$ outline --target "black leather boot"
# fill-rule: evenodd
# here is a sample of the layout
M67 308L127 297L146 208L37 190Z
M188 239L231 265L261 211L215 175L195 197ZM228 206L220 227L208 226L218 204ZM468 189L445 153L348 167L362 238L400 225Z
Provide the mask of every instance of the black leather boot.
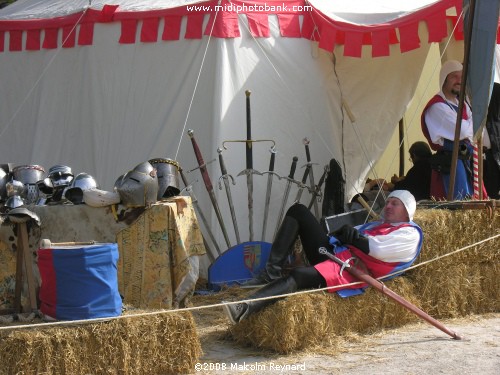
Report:
M246 288L250 288L261 287L282 276L282 268L288 257L291 253L299 232L299 224L292 216L285 216L276 235L276 237L271 247L270 253L264 269L254 278L242 284L241 287Z
M240 322L241 320L245 319L250 315L261 310L284 297L276 298L245 302L233 304L227 304L223 306L229 319L234 323ZM294 278L290 276L275 280L268 284L251 295L246 299L257 299L265 297L276 296L295 292L297 289L297 285Z

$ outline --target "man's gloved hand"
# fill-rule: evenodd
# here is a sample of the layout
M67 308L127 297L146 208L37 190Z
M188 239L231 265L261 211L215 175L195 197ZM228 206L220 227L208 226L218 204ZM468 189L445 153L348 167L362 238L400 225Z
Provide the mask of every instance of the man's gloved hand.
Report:
M347 245L351 245L357 248L366 254L369 254L370 251L369 246L369 240L365 236L361 235L357 229L351 226L346 224L337 231L334 235L342 244Z
M359 233L357 229L351 226L346 224L339 229L335 235L335 236L341 243L346 244L352 244L355 240L359 239Z

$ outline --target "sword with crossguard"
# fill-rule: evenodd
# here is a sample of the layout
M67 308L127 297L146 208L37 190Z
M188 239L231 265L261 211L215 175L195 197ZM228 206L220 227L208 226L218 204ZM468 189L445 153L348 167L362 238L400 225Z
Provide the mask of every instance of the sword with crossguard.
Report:
M309 147L310 141L308 138L304 138L303 141L305 148L307 164L306 164L309 169L309 175L310 187L311 191L314 191L316 187L314 178L313 169L311 160L310 149ZM318 205L316 200L313 201L315 215L318 219L319 215L319 210Z
M305 170L300 184L299 185L299 189L295 198L294 203L299 203L302 195L303 190L307 187L306 182L307 182L307 178L309 174L311 169L310 165L307 165Z
M329 172L329 167L330 166L326 165L324 167L324 171L318 183L315 187L314 191L312 192L312 196L310 201L308 205L308 209L310 210L315 202L318 201L316 200L321 201L322 196L321 189L324 182ZM321 217L317 216L317 220Z
M222 190L221 180L223 180L232 219L234 229L237 242L237 244L241 244L239 233L234 207L231 191L230 182L229 182L230 178L234 186L235 184L234 177L228 174L222 154L223 150L219 147L217 151L219 155L219 162L221 171L221 175L219 179L219 190Z
M258 142L272 142L274 147L275 143L273 140L252 140L251 135L251 120L250 97L251 92L248 90L245 91L246 99L246 114L247 136L246 140L229 140L223 142L223 148L226 149L228 148L224 145L229 142L244 142L246 146L246 168L238 174L238 176L245 175L247 179L248 197L249 241L253 241L253 174L263 175L253 168L253 143Z
M266 193L265 202L264 212L264 216L262 230L261 241L264 241L267 227L267 222L270 203L271 192L273 180L273 175L276 175L280 179L282 178L278 174L274 172L274 168L276 153L276 149L274 146L270 148L270 154L271 152L269 167L268 171L262 173L261 175L268 174Z
M214 209L226 242L229 249L231 247L229 239L223 219L216 198L211 180L209 175L202 155L198 145L194 137L194 132L192 129L188 129L188 134L191 140L192 144L202 177L207 191Z
M290 190L292 182L293 183L298 183L294 179L295 172L297 163L298 161L298 157L294 156L292 160L292 162L289 175L286 177L287 181L284 195L281 206L273 239L275 238L281 223L284 213L285 208L287 203Z

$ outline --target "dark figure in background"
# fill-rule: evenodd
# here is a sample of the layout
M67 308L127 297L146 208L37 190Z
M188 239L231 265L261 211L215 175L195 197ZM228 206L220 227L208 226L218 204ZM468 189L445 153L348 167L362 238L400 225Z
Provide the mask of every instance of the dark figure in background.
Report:
M430 193L431 175L432 171L430 161L430 157L432 156L432 152L429 146L426 142L419 141L412 144L409 150L410 158L414 165L407 172L406 176L401 177L393 176L389 185L389 190L408 190L415 196L416 201L430 199Z
M247 284L265 285L248 298L254 299L291 293L298 290L325 287L341 286L340 289L356 289L361 286L348 285L358 280L348 272L341 272L341 266L318 251L321 246L334 252L339 259L346 261L354 257L359 261L360 267L364 267L375 278L385 276L396 270L400 271L413 263L421 248L423 234L421 229L412 221L416 208L416 202L412 194L404 190L395 190L388 196L381 220L354 227L347 225L343 226L335 236L330 238L325 229L316 219L306 206L299 204L292 205L287 212L274 241L265 268L261 274ZM223 305L231 321L236 323L276 301L275 298L262 300ZM282 275L282 268L286 259L290 255L296 241L299 237L310 266L293 268L289 275Z
M500 199L499 189L500 191L500 84L495 81L488 109L486 124L486 129L490 138L491 148L486 151L483 172L483 179L488 196L493 199Z
M324 194L322 206L322 217L327 217L343 213L345 212L344 204L345 198L345 179L340 165L336 159L331 159L329 166L329 171L325 183Z

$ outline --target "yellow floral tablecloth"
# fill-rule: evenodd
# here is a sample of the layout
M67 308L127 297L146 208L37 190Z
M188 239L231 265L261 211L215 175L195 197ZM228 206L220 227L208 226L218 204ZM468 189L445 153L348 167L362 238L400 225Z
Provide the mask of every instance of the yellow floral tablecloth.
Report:
M122 230L117 234L116 239L120 252L118 267L119 290L123 297L125 304L140 308L171 308L174 304L176 289L183 281L190 270L189 257L202 255L206 252L201 233L191 201L189 197L176 197L164 202L158 202L149 208L128 227Z
M95 208L84 205L68 205L31 207L39 216L42 222L41 227L29 226L29 244L33 257L33 270L38 275L36 251L41 238L46 238L54 242L80 241L117 242L120 254L118 267L119 289L124 298L124 303L135 307L146 308L170 308L182 301L176 300L175 291L180 287L185 292L198 276L193 274L192 260L206 253L203 240L190 198L182 196L159 202L144 210L130 209L122 209L130 214L117 221L110 207ZM17 238L12 225L0 225L0 310L13 308L15 284ZM137 216L136 220L130 221L124 219ZM189 273L191 277L185 277Z

